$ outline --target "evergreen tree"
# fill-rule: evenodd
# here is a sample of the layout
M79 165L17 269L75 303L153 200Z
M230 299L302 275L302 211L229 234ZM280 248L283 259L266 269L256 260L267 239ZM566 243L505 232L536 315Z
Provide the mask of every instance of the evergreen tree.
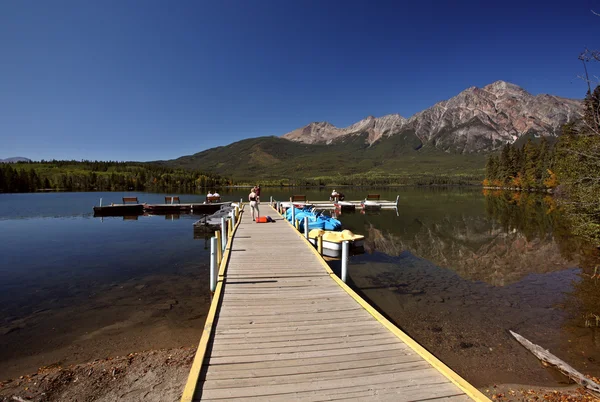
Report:
M600 244L600 204L597 199L600 192L600 133L594 129L593 125L597 120L597 100L597 96L600 90L596 87L592 94L586 97L585 112L584 117L585 125L579 130L574 129L573 126L566 126L555 148L553 164L562 190L566 197L567 202L563 204L571 219L574 232Z
M0 192L7 192L6 184L5 171L5 170L1 164L0 165Z
M511 176L511 145L507 143L503 148L500 157L497 172L498 170L497 176L498 180L503 184L507 184Z
M494 155L490 155L487 160L486 167L486 178L490 181L492 182L498 178L498 158Z
M588 91L584 100L584 119L587 129L596 134L600 135L600 85L598 85L591 93Z
M537 146L529 139L523 149L524 163L524 167L523 186L526 188L534 188L538 186L540 182L538 178L539 168L539 150Z
M539 149L539 162L538 162L536 175L538 178L538 187L544 187L544 181L548 179L549 175L549 171L551 163L552 153L551 149L546 137L542 137L541 143Z

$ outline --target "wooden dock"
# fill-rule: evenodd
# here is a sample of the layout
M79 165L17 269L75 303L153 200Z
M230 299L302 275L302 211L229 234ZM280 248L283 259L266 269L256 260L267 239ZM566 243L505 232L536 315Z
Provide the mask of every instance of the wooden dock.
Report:
M324 210L326 209L330 210L338 208L335 202L322 200L321 201L317 201L297 202L284 201L280 203L286 208L290 207L292 204L297 206L304 206L308 205L320 210ZM376 206L381 209L397 209L398 205L397 201L379 200ZM359 209L364 207L363 202L365 200L349 200L344 203L350 204L356 208ZM376 205L370 205L371 208Z
M229 239L220 267L218 283L195 359L181 401L210 400L294 400L311 401L334 400L381 400L404 401L434 400L457 401L471 400L486 401L490 400L406 335L365 302L335 275L310 243L272 208L264 204L260 206L262 215L271 215L277 222L258 224L253 222L247 210L237 222L233 237Z

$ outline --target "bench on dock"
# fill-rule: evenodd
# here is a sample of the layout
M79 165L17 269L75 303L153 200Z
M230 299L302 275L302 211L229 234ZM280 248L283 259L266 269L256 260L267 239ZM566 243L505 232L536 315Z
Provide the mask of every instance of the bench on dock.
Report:
M139 203L137 197L124 197L122 198L123 204L127 204L129 202L137 204Z
M304 195L294 195L290 197L290 202L307 202L307 197Z
M380 194L368 194L366 198L366 200L380 200Z
M221 201L221 197L219 196L208 196L206 197L206 201L207 203L211 203L220 202Z
M165 203L168 204L172 204L176 203L180 204L180 197L178 196L166 196L165 199Z

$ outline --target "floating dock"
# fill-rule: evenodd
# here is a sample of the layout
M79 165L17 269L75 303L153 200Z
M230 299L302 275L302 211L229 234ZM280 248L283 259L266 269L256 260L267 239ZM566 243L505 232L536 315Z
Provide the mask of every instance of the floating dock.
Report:
M347 211L357 209L397 209L399 199L399 195L395 201L381 200L355 200L336 202L327 200L325 201L284 201L279 203L285 208L289 208L292 204L298 207L309 206L314 207L317 209L327 209L331 210L336 209L346 210Z
M143 214L144 210L144 204L110 204L112 205L98 206L93 206L94 216L138 216Z
M197 352L181 400L185 402L200 400L261 400L276 401L291 400L314 401L330 400L451 401L490 400L381 315L337 277L310 243L272 208L265 204L260 206L261 214L275 218L275 223L254 223L247 212L242 214L228 240L220 265L216 288Z
M179 204L114 204L102 206L94 206L94 217L109 216L127 216L142 215L145 213L161 215L168 214L179 213L210 214L216 212L224 205L228 206L232 204L231 202L221 202L217 203Z

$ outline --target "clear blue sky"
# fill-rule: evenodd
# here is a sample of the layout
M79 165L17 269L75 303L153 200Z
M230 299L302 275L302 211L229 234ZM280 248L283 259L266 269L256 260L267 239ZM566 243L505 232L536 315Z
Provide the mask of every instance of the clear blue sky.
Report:
M469 1L290 1L281 0L199 1L104 0L100 1L0 0L0 158L15 156L50 159L152 160L173 158L250 137L283 134L313 121L327 121L343 127L370 115L397 113L407 117L471 86L482 86L500 79L518 84L534 94L545 93L577 98L585 96L585 83L576 77L584 72L577 55L586 47L600 49L600 19L589 10L600 11L600 1ZM600 73L597 64L591 72Z

